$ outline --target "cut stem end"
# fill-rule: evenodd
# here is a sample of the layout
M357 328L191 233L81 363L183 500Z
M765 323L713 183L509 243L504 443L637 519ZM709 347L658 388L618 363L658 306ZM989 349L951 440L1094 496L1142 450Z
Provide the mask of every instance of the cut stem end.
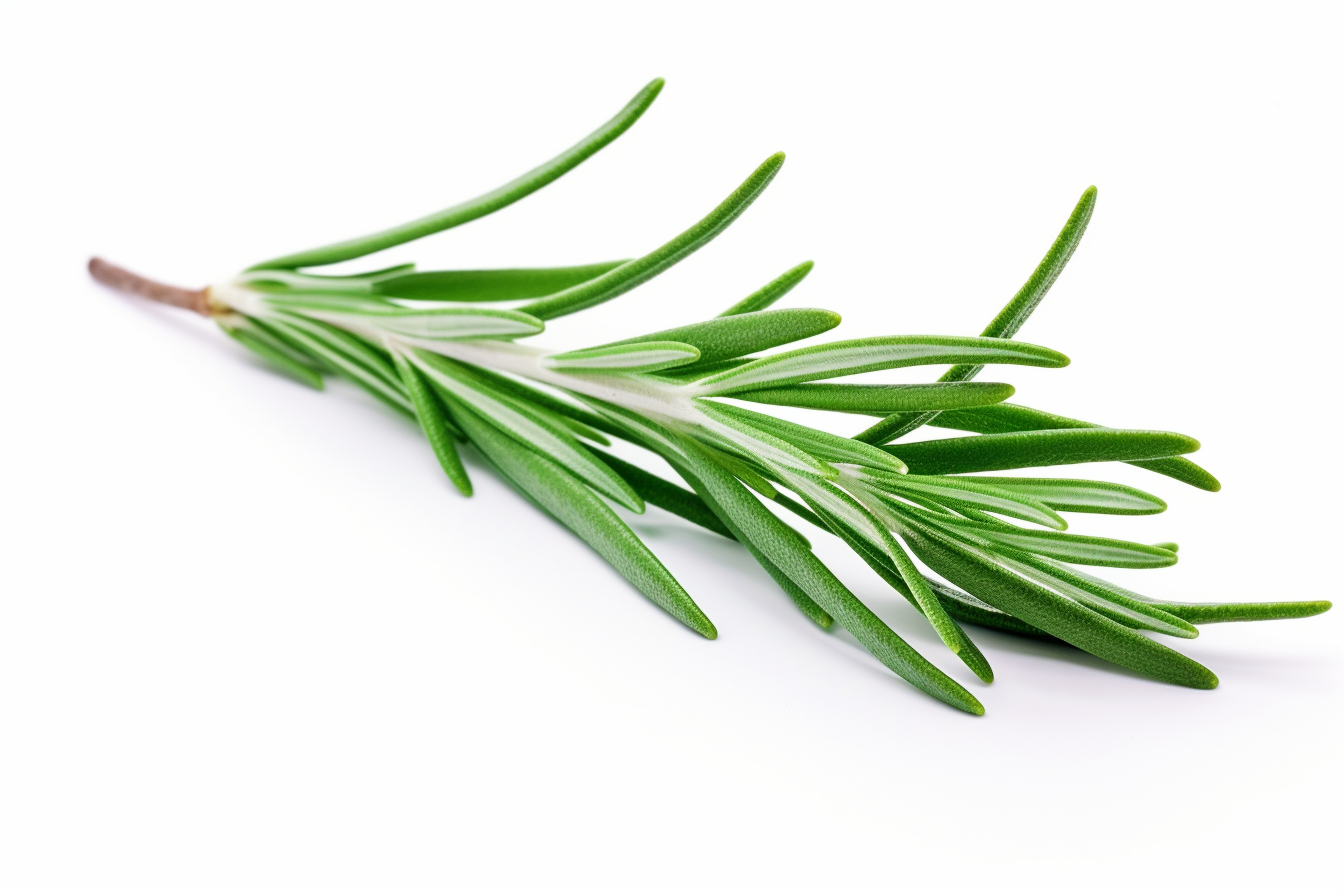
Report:
M134 294L153 301L189 310L208 317L214 316L215 310L205 289L193 290L173 286L149 279L95 257L88 262L89 273L96 281L114 289Z

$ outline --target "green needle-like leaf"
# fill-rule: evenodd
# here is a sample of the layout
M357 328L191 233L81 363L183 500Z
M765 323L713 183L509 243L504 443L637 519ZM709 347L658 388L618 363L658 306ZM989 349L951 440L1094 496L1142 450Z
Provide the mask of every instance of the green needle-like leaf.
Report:
M674 239L648 255L631 261L586 283L523 306L522 310L542 320L547 320L576 312L613 299L663 272L711 241L732 223L765 189L783 164L784 155L777 152L756 169L749 178L710 214Z
M299 359L282 344L278 344L263 332L255 330L246 325L230 325L220 320L220 327L227 334L266 361L300 382L318 390L323 390L323 380L320 372Z
M645 506L636 492L619 476L576 440L567 428L555 423L547 413L496 391L466 368L439 356L417 350L411 359L430 381L452 396L453 403L467 405L501 431L562 467L602 494L637 513L642 512Z
M1089 223L1095 206L1097 191L1094 185L1085 190L1061 232L1027 281L980 335L985 337L1008 338L1013 337L1043 299L1073 255ZM875 445L889 442L909 433L938 416L930 412L916 415L904 413L892 415L854 437ZM983 368L978 365L957 365L941 376L939 382L961 382L973 379Z
M922 474L951 474L1106 461L1131 461L1182 454L1198 450L1199 442L1177 433L1130 430L1097 429L1093 430L1058 430L963 437L883 446L883 450L899 455L912 472Z
M392 356L396 368L401 375L416 416L442 468L450 480L464 496L472 496L473 490L469 477L462 463L451 433L445 423L445 412L425 381L413 365L402 354L394 352Z
M892 494L913 497L926 497L941 505L958 509L967 508L1014 517L1059 530L1067 529L1067 523L1047 505L1009 487L1000 488L987 483L943 476L925 476L913 474L898 476L871 471L860 473L861 479L876 489Z
M684 624L710 640L718 637L715 627L671 574L624 522L583 484L555 463L533 452L495 428L464 405L451 408L473 443L516 486L588 543L622 575L653 601Z
M1216 688L1218 678L1204 666L1074 601L1057 594L997 564L990 553L940 535L930 528L916 526L907 533L906 539L920 559L945 578L1009 614L1101 658L1164 681L1195 688Z
M975 697L913 649L855 597L814 555L800 544L787 527L693 442L680 440L681 453L667 458L744 543L750 543L826 612L849 631L886 666L919 689L961 710L981 716L985 709Z
M637 466L590 446L589 451L615 471L645 501L727 538L736 540L734 535L718 518L703 500L693 492L668 481Z
M840 537L889 585L923 613L923 608L901 571L896 568L890 556L874 548L862 537L836 518L828 515L827 522L835 534ZM961 627L951 617L953 613L940 596L934 595L928 579L923 579L931 597L939 602L947 618L947 625L957 644L953 651L983 682L992 683L994 675L988 660ZM995 610L997 615L1004 615Z
M671 340L649 340L644 341L578 350L548 356L542 359L542 365L549 369L571 372L604 372L633 373L650 372L691 362L699 358L699 352L695 346Z
M938 527L992 548L1001 545L1060 560L1088 565L1127 568L1159 568L1175 565L1178 555L1159 547L1113 539L1048 531L1022 529L1017 527L941 518L935 522Z
M491 302L539 298L586 282L626 263L618 261L568 267L479 270L433 271L406 274L377 281L373 288L377 294L403 299L472 302Z
M723 312L719 316L724 317L760 311L766 309L793 289L810 273L814 265L812 261L806 261L791 269Z
M989 434L1055 429L1074 429L1105 428L1098 425L1017 405L1004 403L991 408L968 409L940 414L933 426ZM1128 461L1131 465L1150 470L1207 491L1219 491L1221 486L1218 480L1200 466L1185 458L1169 457L1150 460Z
M374 327L394 335L424 341L505 338L515 338L535 335L544 329L543 322L524 313L505 309L481 308L469 306L427 309L384 308L373 306L347 310L316 309L309 306L311 315L330 322L357 327ZM295 304L287 300L272 305L293 310Z
M720 395L895 368L973 360L983 363L1001 363L1043 367L1062 367L1068 364L1067 357L1047 348L1008 340L938 336L892 336L841 341L796 350L764 358L699 381L706 395Z
M658 341L668 341L690 344L699 350L698 363L709 364L728 360L814 336L832 329L840 323L840 315L821 309L804 308L743 313L662 331L609 344L615 346Z
M900 411L944 410L997 404L1012 396L1015 390L1011 385L999 383L869 384L804 384L734 393L734 398L759 403L860 414L885 415Z
M848 463L896 473L905 473L905 464L890 454L865 444L742 408L720 402L698 399L695 404L708 414L731 425L741 424L772 436L818 459L832 463Z
M1332 608L1332 602L1327 600L1310 600L1308 601L1228 603L1211 603L1153 602L1152 606L1197 625L1227 622L1276 620L1302 618L1318 615Z
M1116 515L1142 515L1161 513L1168 505L1160 498L1135 488L1115 483L1089 480L1016 477L957 477L958 482L969 482L1004 489L1016 495L1030 497L1057 511L1094 513Z
M321 322L295 316L275 315L267 319L267 323L274 329L358 385L375 398L401 414L414 417L414 413L409 399L405 394L403 385L389 362L361 341Z
M414 221L365 236L285 256L255 265L252 269L290 269L334 264L406 243L466 223L504 208L549 184L577 166L620 136L647 110L663 87L663 79L655 79L635 96L615 117L560 155L516 179L476 198Z
M1026 553L1001 550L996 547L995 552L1003 565L1045 587L1074 600L1129 628L1143 629L1183 638L1198 637L1198 630L1190 623L1153 606L1151 602L1127 590L1059 563Z

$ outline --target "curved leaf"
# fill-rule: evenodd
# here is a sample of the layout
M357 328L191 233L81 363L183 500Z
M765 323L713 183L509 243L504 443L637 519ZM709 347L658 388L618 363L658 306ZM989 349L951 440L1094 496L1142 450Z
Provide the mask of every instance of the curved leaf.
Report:
M973 360L983 363L1004 363L1043 367L1064 367L1069 361L1064 355L1046 348L1025 343L974 337L920 336L892 336L841 341L791 351L761 359L699 381L705 395L718 395L902 367Z
M1097 192L1094 185L1085 190L1063 228L1027 281L980 335L987 337L1008 338L1013 337L1043 299L1072 256L1082 238L1094 210ZM936 418L936 413L910 414L892 414L854 438L874 444L889 442L902 437ZM977 365L957 365L942 375L938 382L961 382L973 379L983 368Z
M393 352L392 357L398 371L401 375L416 416L443 470L450 480L464 496L472 496L473 489L468 475L462 463L452 436L444 422L445 412L416 368L399 352Z
M698 363L707 364L734 359L748 354L801 340L831 330L841 322L839 314L821 309L801 308L743 313L662 331L608 344L614 346L655 341L671 341L693 345L699 350Z
M558 465L503 434L462 404L452 409L472 441L508 480L582 538L639 590L682 623L707 638L717 638L715 627L671 574L624 522L585 486Z
M1217 677L1201 664L1126 627L996 564L986 552L939 535L930 528L914 527L905 538L920 559L945 578L1002 611L1101 658L1164 681L1189 687L1206 689L1218 686Z
M763 163L725 200L702 220L652 253L631 261L588 282L526 305L521 309L544 321L579 311L613 299L663 272L711 241L732 223L765 189L783 164L784 155L778 152Z
M952 474L1104 461L1129 461L1182 454L1198 450L1199 444L1196 440L1176 433L1129 430L1096 429L1092 430L1049 430L924 441L881 447L886 451L899 455L912 472L922 474Z
M940 414L933 426L988 434L1031 431L1049 429L1072 429L1105 428L1098 425L1022 406L1004 403L990 408L952 411ZM1219 481L1210 473L1186 458L1170 457L1141 461L1126 461L1132 465L1153 471L1204 490L1216 492L1221 488Z
M976 715L983 714L984 708L974 696L919 654L868 609L810 551L803 547L782 522L765 508L736 479L713 462L694 442L677 438L681 450L666 457L744 543L751 544L819 606L855 636L875 657L911 684L954 707Z
M1159 497L1129 486L1104 481L1021 477L984 477L964 476L956 477L957 481L970 482L1003 489L1017 495L1029 497L1057 511L1097 513L1115 515L1143 515L1161 513L1168 507Z
M791 269L723 312L718 317L725 317L764 310L793 289L809 274L815 264L811 261L806 261Z
M255 265L251 269L288 269L326 265L352 259L409 242L468 222L500 210L549 184L581 163L620 136L647 110L663 87L663 79L655 79L638 93L618 114L578 143L546 163L490 192L431 215L376 233L285 256Z
M545 368L570 372L616 372L629 373L648 372L695 361L700 355L695 346L681 342L666 340L651 340L633 343L617 344L550 355L542 358L541 363Z
M1008 384L996 383L870 384L824 384L804 384L734 393L736 399L766 404L861 414L885 415L901 411L939 410L994 405L1014 395L1014 387Z
M625 264L625 260L577 266L542 268L434 271L411 273L379 280L372 288L378 295L403 299L472 302L490 302L538 298L578 285Z

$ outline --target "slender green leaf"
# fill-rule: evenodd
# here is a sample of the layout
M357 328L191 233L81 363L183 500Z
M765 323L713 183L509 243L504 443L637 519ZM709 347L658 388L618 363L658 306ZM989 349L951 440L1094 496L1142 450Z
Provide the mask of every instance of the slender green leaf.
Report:
M841 520L828 515L827 522L833 532L843 540L889 585L923 614L923 608L901 572L897 569L888 555L872 546L860 535L847 527ZM940 596L934 594L928 580L924 579L925 588L929 591L930 599L937 600L947 618L947 624L957 640L957 646L953 652L983 681L990 684L994 679L993 671L987 659L966 633L951 617L951 612Z
M704 378L709 375L736 368L757 359L753 357L747 357L705 364L697 363L658 372L656 376L661 380L681 384L688 384Z
M1028 530L1010 526L938 518L935 525L992 549L1000 545L1060 560L1088 565L1124 568L1162 568L1177 563L1177 555L1156 546L1094 536L1076 535L1052 531Z
M811 271L814 265L812 261L806 261L796 266L723 312L718 316L725 317L764 310L788 293L802 281Z
M833 463L848 463L896 473L905 473L905 465L890 454L868 445L742 408L720 402L699 399L694 403L702 410L731 425L743 424L757 431L764 432L804 452L810 457Z
M540 298L581 284L625 264L627 259L579 266L540 268L433 271L410 273L377 281L373 290L380 295L404 299L470 302L489 302Z
M1176 637L1193 638L1198 636L1198 629L1178 617L1156 608L1148 601L1133 593L1100 579L1063 565L1027 553L995 550L995 555L1004 566L1129 628L1148 630Z
M631 261L590 281L523 306L522 310L542 320L547 320L579 311L615 298L656 276L708 243L730 225L765 189L783 164L784 156L779 152L765 161L749 178L709 215L674 239L648 255Z
M1309 617L1323 613L1332 608L1332 602L1327 600L1310 600L1304 601L1230 603L1189 603L1162 601L1152 602L1152 606L1197 625L1227 622L1279 620Z
M1094 186L1085 190L1059 235L1026 282L981 334L985 337L1008 338L1013 337L1043 299L1072 256L1082 238L1094 210L1097 192ZM938 415L932 411L919 414L902 413L891 415L854 438L873 444L881 444L895 440L932 421ZM972 379L984 368L974 364L959 364L942 375L938 382L964 382Z
M990 553L940 535L934 529L915 526L904 537L922 561L955 584L1006 613L1097 656L1159 680L1195 688L1214 688L1218 682L1215 675L1197 662L1083 606L995 563Z
M706 395L718 395L902 367L976 360L985 363L1004 363L1043 367L1063 367L1069 362L1065 356L1044 347L1004 340L967 337L924 336L894 336L840 341L796 350L764 358L699 381Z
M957 477L956 481L969 482L1002 489L1017 495L1031 498L1057 511L1095 513L1115 515L1143 515L1161 513L1168 505L1159 497L1129 486L1104 481L1019 477L966 477Z
M1056 637L984 602L973 596L933 579L928 579L930 586L951 616L960 621L1020 636L1055 642L1060 641Z
M699 350L698 363L709 364L738 358L744 355L797 341L828 331L840 323L840 315L822 309L803 308L743 313L662 331L608 344L613 346L662 341L690 344Z
M546 413L493 389L464 366L432 353L417 351L410 358L428 378L452 395L455 403L465 404L496 428L567 470L597 491L635 512L643 512L644 505L637 493L624 480L577 441L567 428L556 424Z
M370 307L336 311L311 309L308 314L345 326L373 328L402 337L428 341L525 337L539 333L544 329L544 323L526 314L513 310L465 306L458 308L415 309Z
M268 318L268 323L274 328L334 369L377 399L399 413L414 417L414 412L399 379L390 380L395 374L390 365L364 344L346 334L317 322L301 318L277 315ZM374 365L380 365L388 370L375 369Z
M941 414L931 426L991 434L1052 429L1086 429L1105 428L1098 425L1021 406L1005 403L994 407L953 411ZM1208 491L1219 491L1221 486L1218 480L1200 466L1185 458L1169 457L1158 459L1126 462Z
M824 384L806 384L734 393L736 399L767 404L862 414L885 415L900 411L940 410L991 405L1004 401L1015 393L1012 385L997 383L871 384Z
M985 711L979 701L964 688L922 657L855 597L793 534L731 475L704 453L695 442L674 437L681 451L666 457L743 542L752 545L826 612L856 637L881 662L913 685L956 708L978 715Z
M451 434L445 422L446 413L419 372L402 354L395 351L392 355L397 370L401 375L416 416L443 470L450 480L464 496L472 496L473 489L468 475L463 465Z
M615 405L596 399L588 398L592 407L610 418L624 432L625 437L663 456L696 491L702 502L705 494L677 460L683 456L682 441L662 426L642 416ZM757 545L745 539L743 533L710 502L704 501L709 509L749 551L776 581L804 615L823 628L828 630L834 622L833 618L818 606L805 592L766 557ZM777 532L793 540L796 546L810 552L810 542L794 529L776 518L778 526ZM778 493L775 499L784 505L799 508L805 516L813 516L810 511ZM716 459L723 457L719 452L701 446L705 454ZM725 467L731 479L733 474L730 468Z
M533 452L491 425L462 403L451 408L474 444L516 486L583 539L639 590L681 622L705 637L712 639L718 637L715 627L671 574L624 522L582 483L548 458Z
M736 540L734 536L701 498L694 493L626 461L597 449L589 448L590 452L614 470L647 503L656 506L727 538Z
M786 438L776 434L782 427L772 426L770 430L760 429L743 414L735 413L742 410L714 402L697 401L696 406L703 416L698 429L699 434L719 449L731 452L738 456L749 455L770 470L795 470L828 479L835 479L839 474L832 466L816 457L790 437Z
M507 184L473 199L428 216L372 234L285 256L255 265L252 269L289 269L326 265L352 259L409 242L468 222L500 210L549 184L581 163L620 136L647 110L663 87L663 79L655 79L635 96L618 114L591 134L558 156Z
M317 390L323 390L323 380L320 372L302 361L287 350L287 347L268 338L264 332L255 330L245 325L230 325L221 320L219 324L224 332L267 362L296 380Z
M926 582L891 534L891 525L881 517L884 508L864 505L854 496L823 480L800 476L788 478L788 483L828 525L833 531L839 524L865 541L873 550L881 552L906 584L919 608L946 646L954 653L960 653L964 636L931 592Z
M899 455L912 472L920 474L951 474L1106 461L1127 461L1169 456L1198 450L1199 442L1176 433L1123 430L1046 430L1033 432L975 436L883 446L883 450Z
M664 340L652 340L643 342L605 346L562 353L544 357L541 363L545 368L570 372L603 372L636 373L653 371L686 363L699 357L699 352L695 346L680 342Z
M957 509L966 508L1018 518L1054 529L1062 530L1067 528L1067 523L1047 505L1025 494L985 483L940 476L925 476L914 474L896 476L875 472L865 471L858 474L860 479L873 488L903 496L927 497L942 505Z

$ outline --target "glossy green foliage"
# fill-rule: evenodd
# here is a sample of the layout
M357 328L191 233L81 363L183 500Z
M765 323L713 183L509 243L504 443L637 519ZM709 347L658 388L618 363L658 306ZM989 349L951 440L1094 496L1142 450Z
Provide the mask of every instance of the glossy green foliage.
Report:
M464 405L452 408L471 440L499 470L508 481L582 538L640 591L682 623L707 638L718 637L715 627L676 580L621 519L586 487L562 468L495 428Z
M699 381L705 395L718 395L790 385L816 380L912 366L971 361L1045 367L1063 367L1069 363L1064 355L1044 347L1005 340L938 336L893 336L841 341L796 350L760 359Z
M637 493L619 476L578 442L570 430L546 412L498 391L468 368L432 354L417 351L412 357L417 366L457 404L468 406L476 413L491 421L493 426L569 472L599 492L635 512L642 512L643 504Z
M578 143L549 161L505 185L475 198L422 218L365 236L285 256L255 265L253 269L291 269L332 264L356 258L422 238L460 225L500 210L549 184L581 163L620 136L647 110L663 87L663 79L655 79L635 96L618 114Z
M796 266L718 315L722 317L765 310L797 286L811 271L814 265L810 260Z
M1152 606L1196 625L1226 622L1278 620L1304 618L1321 614L1332 608L1332 602L1325 600L1273 602L1220 603L1204 604L1197 603L1153 602Z
M908 682L952 706L977 715L984 713L983 705L964 688L923 658L855 597L791 532L735 479L693 442L682 440L679 462L686 479L740 540L751 545L830 616L854 635L873 655Z
M784 154L777 153L766 160L726 199L707 216L671 241L645 256L631 261L588 282L526 305L522 310L542 320L547 320L577 312L618 297L663 272L707 244L721 233L756 200L777 174L784 161Z
M1068 479L1046 479L1022 477L959 477L959 481L1005 489L1019 496L1028 496L1056 511L1093 513L1119 515L1142 515L1160 513L1168 506L1161 498L1132 487L1103 481Z
M1304 617L1329 610L1328 600L1197 604L1155 600L1094 576L1086 567L1158 568L1177 562L1175 543L1143 544L1070 531L1063 513L1154 514L1167 508L1159 497L1129 486L1094 480L968 474L1101 461L1123 461L1216 492L1218 480L1182 456L1200 445L1177 433L1113 429L1008 403L1009 384L970 382L987 363L1062 368L1069 359L1052 349L1011 340L1057 280L1088 226L1097 194L1089 187L1035 272L980 336L893 336L851 339L776 352L837 327L840 315L816 308L770 309L811 272L811 261L798 265L712 319L578 349L552 351L517 342L542 333L550 320L598 305L635 288L714 240L757 199L783 166L783 154L772 155L708 216L639 259L562 267L424 271L406 264L351 275L303 271L390 248L495 212L553 181L619 136L646 110L662 86L655 80L614 118L562 155L497 190L409 224L279 259L243 273L208 293L228 334L280 371L320 389L324 373L342 375L421 427L447 477L467 496L473 489L459 444L467 443L519 492L575 532L645 595L696 632L713 639L717 630L610 503L639 514L648 503L741 544L810 621L827 630L837 622L889 669L933 697L972 714L984 712L979 700L899 637L817 558L807 538L776 515L783 508L848 545L879 577L915 607L942 641L982 682L994 680L991 666L962 623L1066 643L1160 680L1203 689L1217 685L1213 672L1148 636L1193 638L1202 623ZM743 406L739 402L879 416L881 422L853 440ZM954 364L935 384L818 382L906 367ZM660 455L690 490L601 449L617 438ZM977 435L902 444L884 444L927 423Z
M1189 453L1199 448L1198 441L1176 433L1098 429L1094 430L1060 430L975 436L884 446L885 450L899 456L912 472L926 474L952 474L1107 461L1131 461Z
M321 370L283 342L272 337L266 332L244 323L234 324L220 321L220 326L223 331L267 362L302 383L318 390L323 388Z
M941 414L932 422L933 426L966 431L993 434L1051 429L1072 429L1105 428L1098 425L1017 405L1003 404L990 408L984 408ZM1186 458L1178 457L1164 457L1147 460L1125 461L1131 464L1161 474L1204 490L1216 492L1222 487L1217 479L1201 467Z
M883 415L904 411L944 410L998 404L1015 393L1011 385L999 383L897 384L803 384L733 393L735 398L759 403L860 414Z
M694 345L668 340L649 340L568 352L547 356L542 363L549 369L571 372L617 372L630 373L651 372L692 362L699 358L699 352Z
M840 315L821 309L793 309L737 313L733 316L716 318L699 323L658 332L610 344L614 346L664 340L693 345L698 351L699 357L691 360L706 364L729 360L815 336L838 326L841 320Z
M1036 309L1064 269L1080 242L1095 208L1097 189L1090 186L1083 194L1059 235L1026 282L981 334L985 337L1009 338L1015 335L1026 320ZM928 412L921 414L893 414L854 437L872 444L879 444L900 438L936 418L936 413ZM945 383L971 381L982 369L981 365L959 364L942 375L939 381Z
M447 411L435 396L421 374L412 363L399 353L394 353L392 357L405 386L416 416L444 472L462 494L469 497L474 491L446 422Z
M665 510L727 538L736 540L733 534L695 493L646 471L640 467L597 449L589 448L591 452L610 467L627 482L644 501Z
M403 299L472 302L491 302L539 298L582 284L627 263L623 260L588 265L552 268L442 271L412 273L376 280L371 290L378 295Z
M945 577L998 609L1101 658L1164 681L1196 688L1216 688L1218 678L1202 665L1085 606L1060 595L1015 572L985 552L940 535L930 528L916 526L906 538L922 561Z

